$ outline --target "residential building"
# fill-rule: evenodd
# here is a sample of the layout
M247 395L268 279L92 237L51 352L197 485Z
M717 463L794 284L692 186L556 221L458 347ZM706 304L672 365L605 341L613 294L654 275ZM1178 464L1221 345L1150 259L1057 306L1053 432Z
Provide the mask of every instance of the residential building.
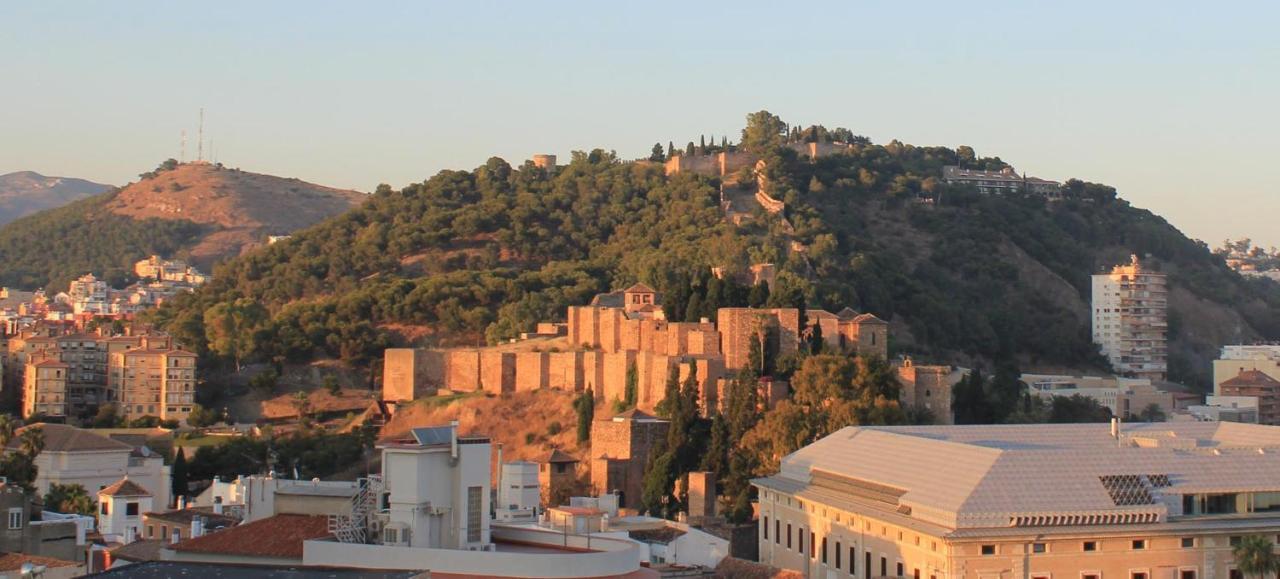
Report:
M1129 264L1115 266L1110 272L1092 276L1092 340L1101 347L1102 354L1108 358L1116 371L1124 375L1150 379L1156 381L1165 379L1167 368L1167 299L1166 276L1143 266L1135 254Z
M497 488L497 503L495 507L495 519L499 521L531 521L536 519L541 505L545 504L540 486L541 471L547 465L526 461L501 462L500 472Z
M381 444L388 522L383 527L384 543L417 547L443 549L486 550L491 549L490 526L490 438L482 436L459 436L456 423L449 426L412 429L412 440L387 441Z
M1238 376L1243 370L1254 370L1259 371L1273 378L1280 379L1280 344L1253 344L1251 345L1227 345L1222 347L1219 358L1213 362L1213 382L1216 394L1221 383Z
M1195 420L1213 422L1234 422L1255 424L1259 423L1259 398L1252 396L1221 396L1211 395L1206 397L1204 404L1194 405L1187 408L1187 414Z
M96 500L98 507L98 527L105 540L109 543L127 544L143 537L143 513L150 511L153 505L154 497L151 492L126 477L97 492Z
M759 490L759 561L809 576L980 579L1001 577L1106 579L1199 578L1240 578L1230 550L1244 535L1278 536L1280 527L1280 427L1187 421L1147 424L1064 424L961 426L846 427L782 459L779 473L752 481Z
M234 481L224 482L215 478L209 487L193 500L193 506L198 509L206 509L218 515L226 514L250 522L280 514L330 515L344 513L350 509L350 503L360 489L356 481L328 481L287 479L269 475L240 475Z
M1221 397L1252 397L1257 398L1258 422L1267 425L1280 425L1280 381L1260 370L1247 370L1241 369L1238 374L1217 384L1216 394Z
M159 281L175 282L196 286L201 285L208 280L206 276L182 260L165 260L153 255L135 263L134 271L138 278Z
M47 557L78 563L85 562L88 546L87 533L94 528L89 518L73 515L64 515L42 511L38 496L16 485L0 482L0 510L4 515L4 521L0 525L0 553L24 553L32 556Z
M1093 399L1110 410L1112 415L1127 420L1136 417L1153 404L1167 417L1173 415L1177 409L1174 393L1161 390L1145 378L1128 378L1121 376L1081 376L1034 374L1022 374L1020 380L1027 384L1029 393L1040 397L1069 396L1077 395Z
M1007 166L999 170L993 171L965 168L957 166L944 166L943 171L943 180L947 183L965 184L975 186L982 194L996 194L1027 193L1052 197L1058 195L1061 187L1058 182L1018 174L1012 167Z
M39 415L55 418L67 417L67 388L69 365L54 359L43 359L26 365L23 382L23 417Z
M193 538L232 527L240 523L240 519L236 517L217 513L212 509L182 508L161 512L144 512L142 523L146 540L157 540L167 544L175 544L187 538Z
M10 452L18 450L20 434L27 429L41 429L44 439L44 448L36 457L37 476L34 484L41 497L48 492L50 484L80 484L92 495L126 477L154 493L154 504L168 506L170 498L170 467L164 464L164 458L144 446L136 447L86 430L63 424L41 424L22 427L10 441L6 450Z
M68 291L69 303L74 314L78 315L83 313L102 314L108 313L108 293L109 287L106 282L98 280L94 275L90 273L70 282L70 286Z
M169 348L158 349L138 348L111 353L109 357L107 389L116 394L121 415L128 419L134 419L146 416L155 416L163 420L185 420L195 404L196 370L196 355L181 349Z

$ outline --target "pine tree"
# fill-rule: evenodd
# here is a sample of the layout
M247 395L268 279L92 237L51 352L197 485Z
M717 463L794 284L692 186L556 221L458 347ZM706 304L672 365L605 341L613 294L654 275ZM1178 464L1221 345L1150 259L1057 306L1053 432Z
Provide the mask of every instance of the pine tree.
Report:
M699 151L705 153L706 151L706 140L705 135L700 135Z
M809 339L810 354L822 354L825 347L825 341L823 336L821 324L816 322L810 327L812 328Z
M658 162L662 162L666 160L663 149L662 145L659 143L655 143L651 151L651 154L649 158L650 161Z
M769 299L769 287L763 280L752 286L748 294L747 305L753 308L760 308L765 306Z
M655 412L661 417L670 419L673 415L674 407L678 404L680 384L679 377L679 370L678 366L671 366L668 377L664 387L664 398L655 405Z
M676 155L673 142L669 140L669 143L667 147L666 156L669 159L675 157Z
M717 479L721 479L728 475L729 471L728 466L729 453L731 449L728 421L724 415L717 413L712 419L710 425L711 436L706 452L703 457L701 466L702 470L711 471L717 474Z
M685 154L689 156L695 156L695 144L691 141L687 143Z
M624 392L624 403L627 408L631 408L635 407L638 397L638 371L634 362L628 366Z
M693 293L689 298L688 303L685 310L683 319L688 322L697 322L703 314L703 304L701 295L697 293Z

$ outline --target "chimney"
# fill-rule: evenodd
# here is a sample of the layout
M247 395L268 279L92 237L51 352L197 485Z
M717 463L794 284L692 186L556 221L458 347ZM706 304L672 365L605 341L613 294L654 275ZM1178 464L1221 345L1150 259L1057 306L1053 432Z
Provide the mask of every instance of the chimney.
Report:
M454 420L450 422L451 428L451 457L455 460L459 458L458 435L459 421Z

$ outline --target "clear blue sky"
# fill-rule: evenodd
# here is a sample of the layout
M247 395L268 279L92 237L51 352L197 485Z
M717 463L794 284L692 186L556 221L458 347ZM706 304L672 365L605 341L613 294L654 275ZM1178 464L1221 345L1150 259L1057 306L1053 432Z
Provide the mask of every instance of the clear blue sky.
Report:
M1125 198L1165 216L1189 234L1216 244L1230 234L1280 246L1280 161L1276 161L1280 95L1280 11L1274 3L1132 2L884 2L726 3L242 2L8 2L0 10L0 173L25 169L121 184L178 152L179 132L187 129L193 156L197 109L206 107L206 135L220 160L232 166L361 190L425 179L442 168L472 168L494 154L516 163L539 151L559 154L601 146L627 157L644 156L655 141L685 143L702 133L736 135L747 112L767 108L792 123L848 127L879 142L973 146L981 154L1001 156L1021 170L1052 179L1077 177L1114 184Z

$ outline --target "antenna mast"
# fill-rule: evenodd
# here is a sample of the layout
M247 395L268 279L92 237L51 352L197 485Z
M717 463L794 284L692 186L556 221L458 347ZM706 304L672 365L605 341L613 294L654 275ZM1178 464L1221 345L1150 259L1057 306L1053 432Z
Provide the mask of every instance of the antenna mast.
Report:
M204 114L202 106L199 111L198 145L197 161L203 161L203 120Z

